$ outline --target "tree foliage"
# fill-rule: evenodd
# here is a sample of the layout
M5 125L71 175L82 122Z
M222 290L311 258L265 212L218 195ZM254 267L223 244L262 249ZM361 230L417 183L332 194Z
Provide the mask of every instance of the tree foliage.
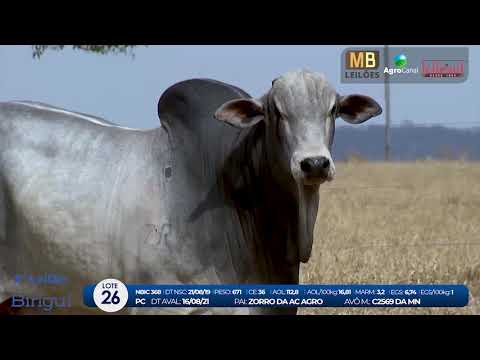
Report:
M133 56L133 48L138 45L70 45L75 50L80 50L92 53L101 54L128 54ZM33 51L33 57L39 59L47 50L51 50L58 51L62 50L67 46L63 45L32 45Z

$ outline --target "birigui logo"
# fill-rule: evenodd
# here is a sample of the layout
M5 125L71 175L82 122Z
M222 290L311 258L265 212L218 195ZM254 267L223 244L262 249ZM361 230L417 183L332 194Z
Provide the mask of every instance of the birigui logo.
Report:
M54 297L52 294L46 295L30 295L16 294L11 297L10 308L34 308L41 309L46 312L50 312L55 309L66 308L72 307L72 297L70 293L66 294L58 294L58 290L53 292L53 287L61 287L67 284L68 280L66 276L48 273L43 273L41 274L15 274L14 279L16 285L36 288L39 287L49 288L52 292L57 293Z

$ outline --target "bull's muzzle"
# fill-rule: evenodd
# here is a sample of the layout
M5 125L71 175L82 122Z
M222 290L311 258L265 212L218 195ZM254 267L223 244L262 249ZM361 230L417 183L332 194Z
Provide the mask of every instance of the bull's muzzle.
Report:
M324 156L319 156L315 157L310 157L303 159L300 163L300 168L302 172L304 178L304 182L309 185L319 184L333 179L332 165L330 159Z

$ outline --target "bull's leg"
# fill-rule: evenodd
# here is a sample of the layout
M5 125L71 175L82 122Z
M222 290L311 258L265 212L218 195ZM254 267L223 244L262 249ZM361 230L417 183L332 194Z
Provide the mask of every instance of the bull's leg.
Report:
M2 183L3 185L3 179L0 175L0 314L3 314L10 301L8 294L6 292L6 286L5 281L7 280L6 271L6 265L5 261L8 254L6 254L7 249L6 242L6 206L4 193Z
M0 315L14 315L18 313L18 308L11 308L12 295L10 291L8 291L11 286L11 282L7 274L6 270L6 266L3 260L7 254L5 254L5 247L0 246Z
M24 311L22 311L22 308L14 307L11 306L12 299L11 297L0 303L0 316L11 315L20 315L24 314Z

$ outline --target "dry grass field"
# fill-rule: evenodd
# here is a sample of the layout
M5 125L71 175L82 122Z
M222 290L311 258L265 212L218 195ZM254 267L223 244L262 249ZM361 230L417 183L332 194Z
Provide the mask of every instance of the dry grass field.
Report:
M407 163L372 163L357 161L336 163L337 176L334 181L323 186L320 191L320 209L315 229L316 235L312 256L308 264L302 266L301 283L334 284L352 284L371 283L375 284L452 283L466 284L470 290L470 306L462 308L302 308L298 314L480 314L480 163L457 161L422 161Z

